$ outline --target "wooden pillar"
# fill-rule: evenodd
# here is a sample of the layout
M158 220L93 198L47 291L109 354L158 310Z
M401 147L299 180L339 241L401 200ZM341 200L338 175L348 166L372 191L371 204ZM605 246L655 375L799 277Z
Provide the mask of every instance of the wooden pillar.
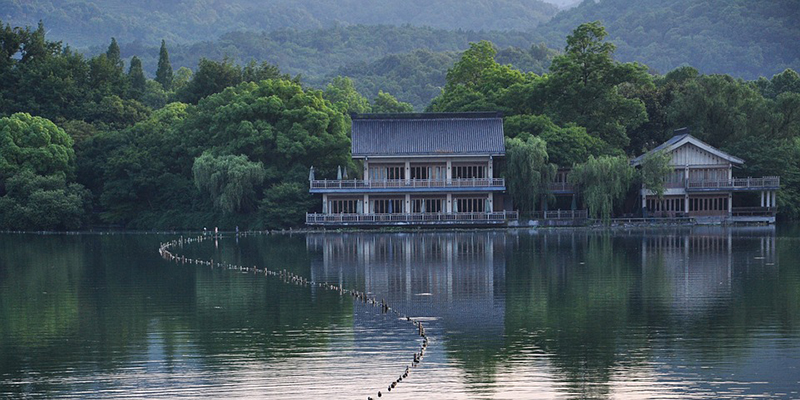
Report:
M363 203L364 201L363 208L363 214L370 214L370 210L369 203L370 202L368 193L363 196Z
M728 196L728 215L731 216L732 214L732 193L729 193Z
M406 160L408 161L405 161L405 173L404 171L405 180L406 184L409 184L411 179L410 168L410 161Z
M776 190L773 194L772 199L773 199L772 206L773 208L777 207L777 192Z
M490 211L488 212L492 212L494 211L493 202L493 193L489 193L487 196L488 207L486 208Z
M367 183L369 180L369 163L368 159L365 159L363 165L364 168L363 173L363 178Z
M404 208L404 212L408 214L411 213L410 194L406 194L405 197L404 201L405 203Z
M322 212L323 214L327 214L328 212L328 198L327 194L323 194L322 199Z
M494 157L490 156L487 164L487 172L486 177L490 179L494 178L493 177L493 158Z
M761 207L765 207L765 192L762 191L761 194Z
M446 213L451 213L453 212L452 201L452 195L451 193L447 193L446 198ZM449 168L448 166L448 170L449 172Z
M452 181L452 164L451 160L448 159L446 163L446 180L449 185Z
M689 196L687 193L684 197L684 208L683 212L688 215L689 209Z

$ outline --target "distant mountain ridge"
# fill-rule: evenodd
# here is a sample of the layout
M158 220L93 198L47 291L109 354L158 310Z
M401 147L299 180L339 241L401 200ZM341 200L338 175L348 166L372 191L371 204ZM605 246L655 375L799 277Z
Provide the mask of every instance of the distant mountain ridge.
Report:
M341 25L363 24L370 25L411 25L453 30L528 30L553 17L558 11L558 7L540 0L402 0L340 0L330 1L308 0L68 0L0 0L0 20L15 26L34 26L42 19L50 31L50 37L57 38L77 47L87 47L107 42L111 36L122 42L142 41L149 44L165 39L170 43L188 43L212 39L231 31L272 31L285 28L304 29L318 29Z

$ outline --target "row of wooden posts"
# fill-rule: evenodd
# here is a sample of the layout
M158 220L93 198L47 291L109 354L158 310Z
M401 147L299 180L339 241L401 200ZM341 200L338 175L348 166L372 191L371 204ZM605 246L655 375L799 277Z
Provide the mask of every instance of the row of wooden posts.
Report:
M212 259L208 260L193 259L177 253L175 248L194 243L198 243L211 239L217 240L223 236L216 232L212 235L205 234L195 237L183 237L170 241L161 243L158 251L160 256L168 261L180 264L191 264L209 266L213 268L218 268L265 274L263 276L279 278L284 284L292 284L305 287L315 287L335 292L342 296L348 296L367 305L371 305L383 314L391 313L414 326L416 333L422 339L419 350L413 354L412 360L401 374L387 386L387 391L390 392L409 375L412 369L417 367L422 361L429 343L429 339L422 323L416 319L402 313L392 307L383 299L379 300L375 297L354 289L347 289L341 286L325 282L315 282L286 270L271 270L265 267L261 268L255 265L251 267L247 266L216 262ZM383 392L379 390L376 397L383 397ZM368 396L367 400L372 400L372 396Z

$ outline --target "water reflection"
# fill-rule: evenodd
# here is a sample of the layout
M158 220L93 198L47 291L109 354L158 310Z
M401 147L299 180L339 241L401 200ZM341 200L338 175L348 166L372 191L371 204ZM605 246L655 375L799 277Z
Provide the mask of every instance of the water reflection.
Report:
M189 246L181 250L191 257L279 269L371 293L414 317L425 319L432 344L421 367L389 398L661 398L800 397L800 229L688 227L607 232L582 230L389 233L344 233L228 238L207 246ZM37 236L1 235L0 254L0 398L23 396L353 398L380 388L407 364L419 338L394 319L327 292L287 286L263 276L162 262L155 251L163 237L148 235L94 236Z

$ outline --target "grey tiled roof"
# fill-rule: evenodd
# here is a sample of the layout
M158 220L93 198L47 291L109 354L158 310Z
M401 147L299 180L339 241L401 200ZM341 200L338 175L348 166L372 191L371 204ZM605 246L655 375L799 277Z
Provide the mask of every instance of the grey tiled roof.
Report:
M423 113L419 114L354 114L352 126L352 153L353 157L380 156L435 155L505 155L502 116L498 113Z

